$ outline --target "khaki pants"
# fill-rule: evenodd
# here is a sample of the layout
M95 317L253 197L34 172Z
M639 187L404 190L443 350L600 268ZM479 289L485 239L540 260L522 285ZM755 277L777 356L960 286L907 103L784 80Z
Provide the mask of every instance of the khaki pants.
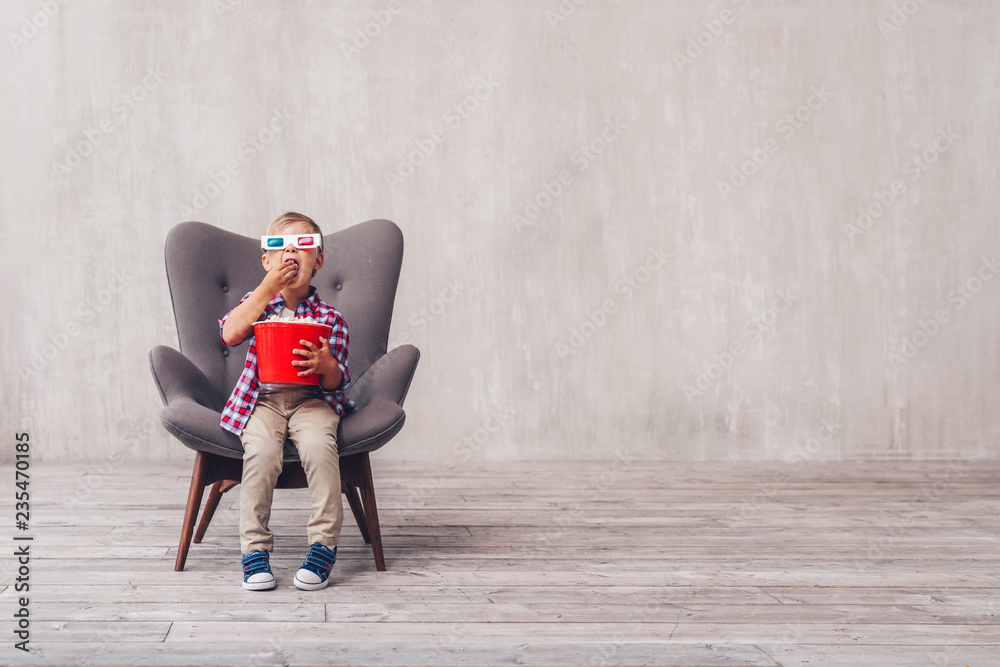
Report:
M340 416L310 386L260 394L241 437L245 452L240 497L240 524L241 548L243 555L257 550L272 551L273 536L268 527L275 485L282 468L283 445L287 435L296 447L306 476L313 510L307 526L308 544L319 542L329 547L337 546L343 520L343 511L337 435Z

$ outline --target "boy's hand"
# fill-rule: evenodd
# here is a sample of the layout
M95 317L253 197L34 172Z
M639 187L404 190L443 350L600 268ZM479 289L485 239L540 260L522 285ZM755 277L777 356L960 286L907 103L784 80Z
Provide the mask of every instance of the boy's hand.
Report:
M299 267L298 263L288 257L284 262L268 271L261 284L272 294L276 294L292 283L297 274Z
M273 265L255 290L241 301L239 305L230 312L222 328L222 339L228 345L234 346L240 344L252 330L253 323L258 320L267 307L273 296L292 284L298 275L299 264L289 256L278 266Z
M306 358L302 361L294 360L292 364L305 369L297 373L299 377L305 377L314 374L321 375L324 386L329 386L328 380L338 379L332 387L339 386L341 373L339 365L332 355L327 338L320 337L321 348L306 340L300 340L300 344L308 349L294 349L292 353Z

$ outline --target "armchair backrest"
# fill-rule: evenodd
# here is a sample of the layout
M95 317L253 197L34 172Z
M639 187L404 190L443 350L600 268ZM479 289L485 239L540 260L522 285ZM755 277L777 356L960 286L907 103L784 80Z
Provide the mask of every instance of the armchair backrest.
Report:
M167 275L181 352L199 367L216 386L223 401L233 389L244 367L248 340L234 348L226 347L220 339L218 320L236 305L245 294L257 287L266 273L262 267L259 235L251 238L223 230L203 222L184 222L172 229L166 240L165 251ZM341 312L347 322L350 336L348 364L353 378L359 378L386 350L395 295L402 262L403 238L399 227L387 220L371 220L323 237L325 262L312 281L322 299Z

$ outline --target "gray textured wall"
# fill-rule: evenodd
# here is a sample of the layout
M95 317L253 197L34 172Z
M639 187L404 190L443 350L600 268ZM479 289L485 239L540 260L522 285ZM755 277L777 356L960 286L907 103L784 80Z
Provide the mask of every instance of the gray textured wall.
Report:
M145 360L151 346L176 343L162 257L164 236L179 220L198 219L253 236L287 208L313 215L328 232L373 217L393 218L403 229L408 244L392 340L418 344L424 355L407 404L409 425L382 457L452 459L647 457L678 460L996 457L998 338L1000 296L997 173L1000 150L1000 8L988 1L614 1L341 2L21 0L3 5L2 81L2 331L4 432L30 431L39 459L190 457L154 421L159 402Z

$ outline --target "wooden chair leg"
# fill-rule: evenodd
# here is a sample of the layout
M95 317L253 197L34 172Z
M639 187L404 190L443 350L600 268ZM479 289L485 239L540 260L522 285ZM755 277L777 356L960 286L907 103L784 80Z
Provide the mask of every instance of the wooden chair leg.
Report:
M208 464L206 455L199 450L196 454L182 528L177 557L175 563L175 571L183 571L187 555L191 542L204 488Z
M359 528L365 543L371 545L371 540L363 507L356 487L346 482L342 482L342 492L346 495L351 509Z
M223 494L238 484L235 481L223 480L215 483L212 487L208 497L196 532L193 539L196 544L202 542L204 536L218 506Z
M364 506L364 511L374 557L378 571L385 571L384 557L374 489L372 478L369 454L365 451L359 458L361 477L360 493Z

